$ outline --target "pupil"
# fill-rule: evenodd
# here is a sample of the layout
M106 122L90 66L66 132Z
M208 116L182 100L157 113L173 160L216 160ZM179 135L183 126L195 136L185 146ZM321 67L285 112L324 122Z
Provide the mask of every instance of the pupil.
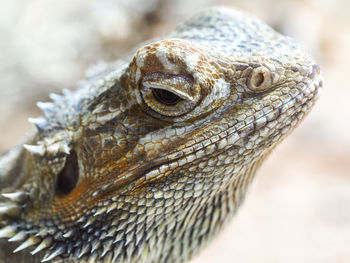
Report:
M166 90L160 89L152 89L152 92L154 96L159 102L164 104L168 106L173 106L177 104L178 102L182 100L180 97L173 93Z
M75 187L77 183L79 176L79 172L78 159L77 155L75 151L71 151L66 160L65 166L62 171L58 174L57 181L57 188L60 193L67 194L71 192Z

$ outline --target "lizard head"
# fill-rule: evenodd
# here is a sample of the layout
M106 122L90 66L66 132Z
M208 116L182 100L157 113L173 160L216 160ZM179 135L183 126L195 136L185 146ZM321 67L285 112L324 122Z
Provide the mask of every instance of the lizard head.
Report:
M19 150L11 152L0 163L9 168L1 170L3 203L0 209L1 236L13 241L23 241L15 252L33 246L32 255L46 253L42 261L48 261L56 257L107 262L133 259L138 262L183 262L214 233L237 208L258 166L270 150L294 128L311 108L322 84L318 67L293 40L280 35L254 18L227 9L213 9L202 12L164 39L144 46L137 50L130 61L106 68L104 72L90 79L76 92L65 91L63 96L52 95L53 102L37 104L44 110L45 117L31 120L39 130L25 145L27 151Z

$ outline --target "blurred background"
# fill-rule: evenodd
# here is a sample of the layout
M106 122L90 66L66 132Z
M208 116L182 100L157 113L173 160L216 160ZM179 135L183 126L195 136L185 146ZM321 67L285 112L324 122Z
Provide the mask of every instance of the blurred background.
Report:
M1 0L0 16L0 153L4 152L19 141L31 127L26 118L41 115L35 104L36 100L47 101L49 92L59 92L63 88L77 88L76 83L83 78L86 68L101 60L110 61L122 57L128 50L141 41L167 33L176 25L201 8L213 5L226 5L244 10L262 19L278 31L295 38L311 53L320 65L324 79L324 88L322 96L309 116L290 137L277 148L260 170L247 198L234 220L202 253L193 259L190 263L227 262L291 262L350 263L350 90L348 78L350 74L350 2L346 0L224 0L220 1L208 0L102 0L98 1L88 0Z

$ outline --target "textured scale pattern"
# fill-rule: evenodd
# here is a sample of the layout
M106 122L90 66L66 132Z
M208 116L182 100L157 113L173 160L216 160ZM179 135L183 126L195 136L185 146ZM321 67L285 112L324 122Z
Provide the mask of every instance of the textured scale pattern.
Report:
M322 83L319 68L294 40L279 34L257 19L237 11L223 8L211 8L201 12L158 41L145 45L123 60L101 66L99 71L89 76L77 91L64 90L62 95L51 94L52 102L38 103L45 116L30 120L37 128L35 134L19 146L0 158L0 234L2 255L1 262L136 262L140 263L185 262L214 236L231 218L241 203L258 167L269 153L307 114L318 96Z

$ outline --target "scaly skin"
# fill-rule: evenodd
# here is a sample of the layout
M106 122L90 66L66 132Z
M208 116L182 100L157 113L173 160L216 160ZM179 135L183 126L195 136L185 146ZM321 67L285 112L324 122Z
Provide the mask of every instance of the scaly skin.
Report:
M39 129L23 146L18 147L0 159L0 182L2 195L0 209L0 236L4 238L1 243L1 262L38 262L42 261L73 262L135 262L142 263L183 262L187 260L212 238L232 216L242 201L256 170L267 155L303 118L313 105L322 84L318 66L292 39L282 36L260 21L242 13L222 8L216 8L203 11L160 40L142 47L131 57L110 65L90 78L75 92L65 91L63 96L52 95L53 102L37 104L43 109L45 117L31 120Z

